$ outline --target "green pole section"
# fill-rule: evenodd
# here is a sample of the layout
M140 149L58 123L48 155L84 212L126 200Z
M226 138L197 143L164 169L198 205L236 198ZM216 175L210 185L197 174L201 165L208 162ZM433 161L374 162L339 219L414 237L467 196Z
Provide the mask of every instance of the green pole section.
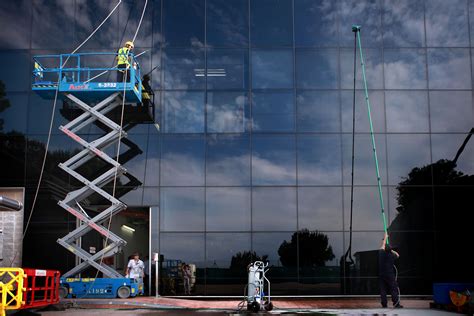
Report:
M370 128L370 132L373 150L373 154L375 163L379 197L380 201L381 211L383 223L384 231L387 235L387 222L385 212L385 208L384 204L379 166L377 154L371 114L371 108L369 99L367 83L365 69L365 64L361 44L360 29L361 27L357 25L352 25L352 31L357 33L357 37L360 55L361 64L363 81L364 85L365 99L366 100L368 117ZM389 243L388 237L386 243Z

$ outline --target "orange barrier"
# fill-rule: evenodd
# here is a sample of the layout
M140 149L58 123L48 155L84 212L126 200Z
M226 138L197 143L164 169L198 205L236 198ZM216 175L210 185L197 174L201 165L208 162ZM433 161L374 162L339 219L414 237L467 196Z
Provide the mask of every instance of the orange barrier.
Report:
M22 309L42 307L53 304L57 304L59 300L60 271L55 270L45 270L24 268L25 277L24 284L23 304L20 309Z

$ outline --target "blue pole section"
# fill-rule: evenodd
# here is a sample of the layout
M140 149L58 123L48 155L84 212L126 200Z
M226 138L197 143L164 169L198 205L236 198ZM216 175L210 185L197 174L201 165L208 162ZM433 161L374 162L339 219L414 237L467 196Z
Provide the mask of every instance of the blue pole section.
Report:
M373 154L375 163L378 188L379 197L380 201L381 212L383 223L384 231L387 235L387 222L385 213L385 209L382 190L381 179L380 175L378 159L374 134L373 128L373 124L371 114L371 109L366 78L365 65L361 43L361 39L360 32L361 27L357 25L352 25L352 31L357 33L357 37L360 55L362 74L364 86L365 97L367 108L368 117L370 128L370 132L373 150ZM389 243L389 239L387 238L386 242Z

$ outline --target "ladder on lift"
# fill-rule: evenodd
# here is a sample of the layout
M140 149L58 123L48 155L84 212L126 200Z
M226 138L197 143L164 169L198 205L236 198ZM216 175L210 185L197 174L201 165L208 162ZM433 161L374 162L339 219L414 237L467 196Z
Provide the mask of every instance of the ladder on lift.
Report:
M121 274L111 267L103 263L101 259L116 254L126 245L126 241L112 232L103 224L110 218L126 208L125 204L108 192L104 187L112 181L128 171L119 162L108 155L105 150L123 138L128 137L124 127L116 123L110 117L114 109L121 108L125 98L127 102L141 103L141 91L140 68L132 54L132 60L138 68L130 67L130 82L103 82L91 81L91 75L107 68L89 68L81 67L81 60L95 53L81 53L83 54L34 56L35 63L40 64L41 58L48 58L57 57L61 66L63 59L77 59L77 66L70 68L49 68L42 65L42 72L66 79L59 82L44 81L33 83L33 90L43 97L51 99L57 88L61 98L69 101L84 112L59 129L85 148L63 163L58 164L60 168L80 182L84 186L68 193L66 197L57 203L63 208L77 218L81 224L65 236L56 241L80 259L80 263L62 276L66 278L76 276L91 266L101 272L104 276L112 278L123 278ZM80 238L94 230L98 232L108 242L102 249L94 254L89 253L81 247L79 242ZM103 173L91 180L82 175L78 169L96 157L107 163L107 167ZM98 195L111 204L93 217L88 216L81 205L81 201L85 206L92 195ZM77 134L92 124L99 124L108 131L94 141L87 141ZM112 67L109 71L116 71L117 67ZM72 72L72 80L67 79Z

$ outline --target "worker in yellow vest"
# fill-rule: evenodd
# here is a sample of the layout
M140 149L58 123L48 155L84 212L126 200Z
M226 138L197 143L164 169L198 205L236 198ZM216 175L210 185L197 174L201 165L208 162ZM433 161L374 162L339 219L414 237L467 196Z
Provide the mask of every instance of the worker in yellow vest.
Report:
M129 71L131 59L130 54L132 51L134 47L134 43L131 41L127 41L124 46L118 50L117 57L116 56L117 62L117 68L119 68L117 74L117 82L124 82L124 75L126 71L127 73L126 82L130 81L130 69ZM128 69L127 71L124 69Z

